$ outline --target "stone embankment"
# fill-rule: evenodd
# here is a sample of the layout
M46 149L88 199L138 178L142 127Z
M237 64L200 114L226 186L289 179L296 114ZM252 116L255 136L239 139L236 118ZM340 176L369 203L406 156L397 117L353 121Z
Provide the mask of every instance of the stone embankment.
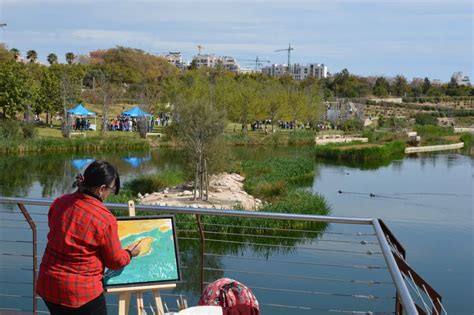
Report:
M464 147L464 143L462 142L460 143L453 144L439 145L427 146L413 147L409 147L405 148L405 153L407 154L411 153L432 152L436 151L453 150L459 149Z
M192 189L192 184L180 185L171 188L167 188L161 191L143 195L139 194L140 204L148 205L167 206L174 206L200 208L233 209L237 207L249 210L256 210L262 206L262 201L250 195L243 190L244 177L235 173L230 174L226 173L215 175L211 175L209 179L209 199L202 201L197 198L194 201L194 193Z
M346 137L339 135L325 135L323 136L317 136L315 139L315 143L318 145L323 145L335 143L344 143L359 142L366 143L368 142L368 138L356 137Z
M467 132L468 133L474 133L474 127L454 127L454 132L457 133L463 133Z

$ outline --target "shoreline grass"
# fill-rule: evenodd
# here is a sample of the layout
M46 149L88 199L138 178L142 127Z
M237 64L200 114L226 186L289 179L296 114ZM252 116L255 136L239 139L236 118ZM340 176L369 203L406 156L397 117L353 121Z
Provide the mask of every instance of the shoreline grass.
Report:
M315 151L316 158L328 159L340 161L346 160L347 161L381 161L399 157L404 155L405 144L400 141L394 141L389 143L383 144L359 145L332 145L318 146Z
M63 139L47 138L38 138L40 139L18 140L8 140L0 142L0 154L6 154L41 153L88 152L93 153L107 151L132 150L150 149L150 144L148 141L136 139L104 138Z

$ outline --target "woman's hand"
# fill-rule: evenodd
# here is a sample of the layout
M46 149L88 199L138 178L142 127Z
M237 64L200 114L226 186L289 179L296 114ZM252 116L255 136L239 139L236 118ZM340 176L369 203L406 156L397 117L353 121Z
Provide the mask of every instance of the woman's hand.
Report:
M130 251L132 257L135 257L139 255L141 249L140 244L141 240L134 242L127 247L126 249Z

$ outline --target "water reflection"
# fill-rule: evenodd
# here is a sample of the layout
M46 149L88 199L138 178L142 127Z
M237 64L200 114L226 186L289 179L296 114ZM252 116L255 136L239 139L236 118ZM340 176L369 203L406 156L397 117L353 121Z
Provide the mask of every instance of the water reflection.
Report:
M82 172L87 165L96 159L106 160L116 167L123 180L126 181L139 175L152 173L179 168L185 163L181 152L172 150L156 151L143 151L115 153L91 154L57 154L10 156L0 156L0 168L5 171L0 172L0 194L4 196L31 197L54 197L72 191L72 184L77 173Z
M141 164L142 164L151 160L151 154L147 154L149 155L142 157L132 156L122 157L122 159L128 163L134 168L139 168Z

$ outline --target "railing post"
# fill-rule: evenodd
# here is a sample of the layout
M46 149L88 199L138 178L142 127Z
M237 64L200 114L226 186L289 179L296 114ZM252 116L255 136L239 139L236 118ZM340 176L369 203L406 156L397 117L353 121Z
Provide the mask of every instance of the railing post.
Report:
M25 207L23 203L18 203L17 205L30 226L32 230L33 246L33 313L36 314L37 312L37 307L36 282L37 276L36 278L37 270L37 233L36 226L33 220Z
M203 293L204 289L204 259L205 245L205 241L204 228L201 220L201 216L200 214L196 214L196 218L199 231L200 245L200 278L200 282L201 294Z
M372 224L381 248L385 260L395 285L397 292L402 304L403 308L408 315L419 315L418 311L405 283L396 261L385 236L378 219L374 219Z

